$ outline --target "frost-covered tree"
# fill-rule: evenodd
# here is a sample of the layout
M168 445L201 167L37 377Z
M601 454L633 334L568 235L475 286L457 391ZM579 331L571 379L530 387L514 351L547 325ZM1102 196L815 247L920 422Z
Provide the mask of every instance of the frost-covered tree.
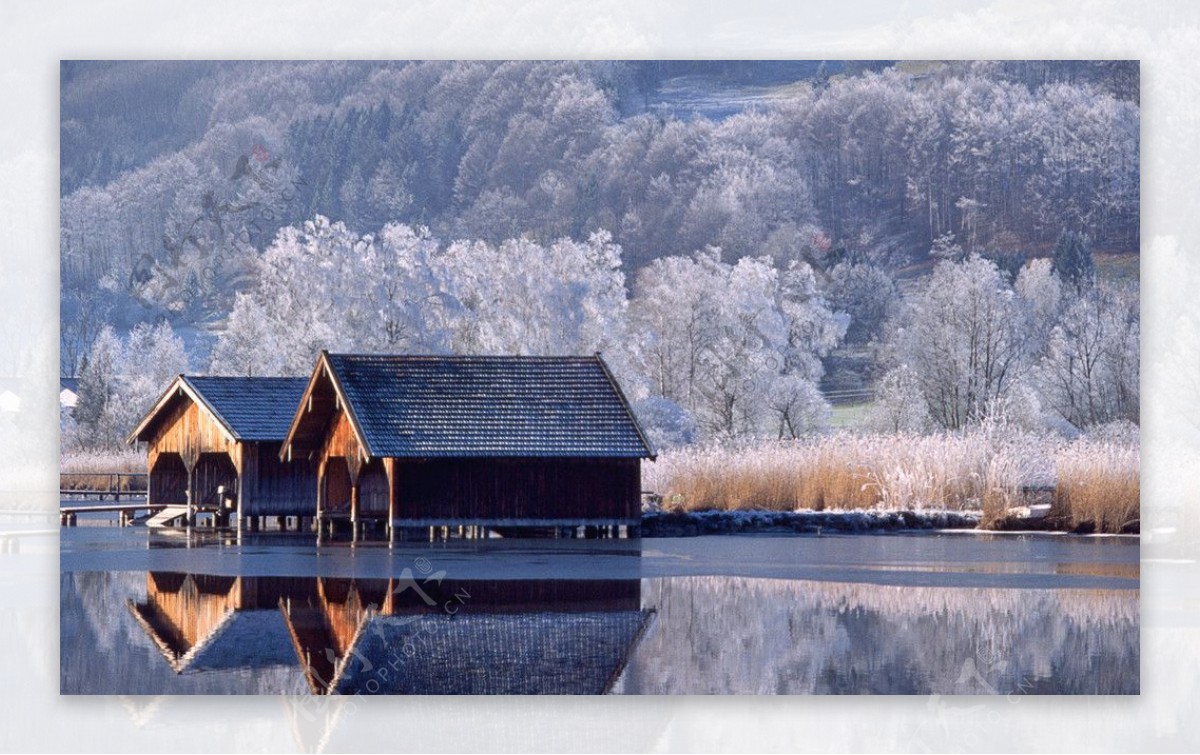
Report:
M984 419L990 404L1005 396L1024 365L1026 346L1019 304L1010 286L993 263L975 254L961 263L941 262L916 294L909 297L889 341L893 360L913 369L929 412L937 425L954 430Z
M458 353L579 354L603 351L619 363L624 341L626 299L620 249L606 232L597 232L582 243L563 238L547 246L524 239L512 239L495 246L484 242L455 242L448 247L437 263L446 290L456 305L451 327L451 348Z
M815 383L824 376L824 367L821 360L843 341L849 324L849 315L833 312L811 266L807 262L791 261L779 275L778 304L784 317L786 333L786 346L784 350L784 372L797 374Z
M633 404L633 408L641 426L649 436L656 449L660 451L693 443L697 438L697 427L691 416L685 409L675 402L660 396L649 396Z
M1070 304L1051 334L1046 354L1038 365L1038 376L1049 405L1066 420L1081 429L1120 420L1138 423L1140 390L1139 373L1140 317L1137 296L1105 286L1093 288Z
M166 321L152 327L145 323L139 323L128 333L123 346L123 359L119 367L120 390L124 399L129 402L135 415L139 416L144 413L175 376L187 370L188 360L184 344Z
M545 245L519 238L496 245L481 241L454 243L445 248L425 230L391 223L377 235L361 235L319 216L299 227L284 229L259 260L259 284L238 300L215 349L212 367L216 372L306 374L320 349L390 353L532 354L536 355L604 353L615 372L637 393L627 354L625 331L626 302L620 249L605 232L596 232L585 243L564 239Z
M792 373L775 376L770 381L765 398L765 403L771 422L777 424L777 439L795 439L828 426L832 411L830 406L814 382L797 374Z
M823 281L832 264L869 265L888 271L944 253L959 262L969 251L1042 248L1065 227L1080 230L1105 249L1138 249L1140 116L1133 68L1090 69L1071 62L930 64L917 74L902 67L857 67L785 88L780 97L720 117L646 109L666 79L702 64L595 61L270 62L93 65L107 85L89 88L87 75L64 78L62 257L64 371L72 371L103 321L123 329L165 314L178 326L206 328L229 318L238 298L260 285L257 258L282 230L320 214L340 221L359 238L393 223L428 227L437 238L482 240L493 246L516 238L546 247L562 237L582 241L598 228L611 232L630 278L653 260L720 245L730 265L741 257L771 256L782 273L790 262L808 262ZM720 64L703 74L747 82L761 75L755 64ZM872 313L852 313L850 343L861 343ZM187 81L164 99L161 81ZM130 105L112 118L114 102Z
M710 254L693 257L667 257L654 261L639 273L630 307L630 323L639 340L639 365L643 374L649 379L652 393L676 403L695 414L700 400L698 386L702 379L702 356L715 344L718 334L716 293L719 283L719 264Z
M733 264L722 262L719 250L711 249L693 256L665 258L652 263L639 276L631 306L631 324L638 336L640 365L654 393L684 405L707 435L721 437L777 433L792 434L811 429L819 412L812 399L821 373L820 356L837 343L845 326L828 310L806 265L794 263L781 275L769 258L744 258Z
M830 308L850 316L845 338L848 343L865 344L880 335L882 326L897 303L897 294L894 279L880 268L868 265L840 263L831 270L826 290Z
M886 372L876 387L875 398L866 421L867 426L877 431L890 433L913 432L923 432L929 428L931 420L918 373L905 363Z
M252 294L238 294L233 309L213 350L209 371L218 375L269 376L285 374L284 361L286 355L280 347L266 308Z
M744 258L731 266L718 264L717 290L713 292L717 307L717 334L712 344L701 356L704 378L698 386L702 401L698 418L709 433L721 437L755 434L760 429L766 407L764 400L775 377L784 372L789 323L780 306L778 273L767 258Z
M1021 268L1017 275L1014 287L1025 313L1025 328L1028 338L1029 353L1038 354L1042 353L1049 339L1050 332L1058 320L1061 312L1064 297L1061 282L1053 271L1051 259L1040 258L1029 261Z
M229 328L218 340L217 349L223 348L222 342L232 338L248 342L243 333L231 328L234 323L259 328L250 309L258 307L265 327L273 334L283 374L307 374L320 349L349 350L368 314L363 307L363 279L359 277L362 259L371 239L364 239L344 226L319 216L299 227L285 227L258 260L258 284L248 298L239 300L235 306L247 310L240 313L235 309Z
M93 343L80 376L78 401L74 413L76 438L79 445L89 448L113 448L121 445L138 420L148 411L173 377L188 370L188 361L183 343L167 322L152 327L143 323L135 327L123 342L110 328L104 328Z
M319 216L299 226L284 229L258 260L258 283L253 290L239 297L213 352L213 371L238 374L305 374L321 349L387 352L437 352L447 350L441 285L436 274L437 243L423 230L390 224L377 236L359 234Z
M450 327L449 318L456 312L454 303L445 292L446 285L439 273L441 258L438 242L424 229L395 223L385 226L373 243L365 247L360 276L365 300L361 306L374 314L366 320L365 333L357 334L363 349L380 352L439 353L449 350Z

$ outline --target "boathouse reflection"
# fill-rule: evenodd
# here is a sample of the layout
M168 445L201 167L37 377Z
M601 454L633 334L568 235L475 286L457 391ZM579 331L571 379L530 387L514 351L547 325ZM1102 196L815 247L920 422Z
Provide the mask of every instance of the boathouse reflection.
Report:
M148 572L144 602L127 601L131 614L177 673L199 673L298 664L313 694L594 694L606 692L620 673L646 625L648 614L641 607L641 582L637 579L571 580L451 580L438 573L422 574L406 569L397 578L373 579L326 577L237 577L169 572Z

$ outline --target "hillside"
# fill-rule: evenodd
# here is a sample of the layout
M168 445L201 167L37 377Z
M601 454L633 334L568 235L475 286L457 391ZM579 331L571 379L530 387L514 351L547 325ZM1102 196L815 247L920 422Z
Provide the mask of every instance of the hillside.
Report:
M628 278L653 259L718 246L728 261L751 255L810 263L820 274L843 262L869 264L901 277L928 269L928 252L938 243L988 254L1025 256L1044 253L1065 228L1086 231L1106 252L1127 255L1138 252L1139 116L1136 63L976 63L637 61L633 62L294 62L64 63L62 70L62 371L77 372L80 357L105 323L124 333L140 322L167 321L186 336L193 361L203 364L237 294L255 285L257 258L282 229L322 215L361 233L375 233L392 221L426 227L441 240L582 239L603 228L620 247Z

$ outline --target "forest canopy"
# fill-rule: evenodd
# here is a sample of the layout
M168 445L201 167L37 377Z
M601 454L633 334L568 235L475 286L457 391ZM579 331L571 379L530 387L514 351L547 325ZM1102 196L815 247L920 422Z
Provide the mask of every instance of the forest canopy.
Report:
M903 397L921 391L926 411L904 416L902 424L956 427L998 411L1050 412L1078 426L1136 417L1136 283L1096 280L1096 255L1136 255L1139 244L1139 103L1137 62L1056 61L951 63L835 62L322 62L64 63L62 71L62 374L81 374L100 335L109 352L140 323L165 324L179 334L193 369L300 372L318 338L352 348L533 352L601 348L612 354L651 411L681 435L798 434L827 418L818 385L835 373ZM960 293L991 309L990 334L1006 361L985 367L933 364L921 350L952 346L958 336L946 321ZM1074 374L1075 334L1105 345L1086 375ZM957 379L965 393L936 397Z

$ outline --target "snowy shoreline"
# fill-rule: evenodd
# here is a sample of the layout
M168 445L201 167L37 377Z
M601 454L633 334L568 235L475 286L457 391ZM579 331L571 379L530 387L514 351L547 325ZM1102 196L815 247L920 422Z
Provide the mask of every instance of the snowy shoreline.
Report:
M756 532L765 533L794 533L799 534L887 532L906 530L977 530L981 520L981 512L968 511L919 510L784 511L746 510L727 511L709 510L685 512L644 512L640 531L643 537L675 537Z

